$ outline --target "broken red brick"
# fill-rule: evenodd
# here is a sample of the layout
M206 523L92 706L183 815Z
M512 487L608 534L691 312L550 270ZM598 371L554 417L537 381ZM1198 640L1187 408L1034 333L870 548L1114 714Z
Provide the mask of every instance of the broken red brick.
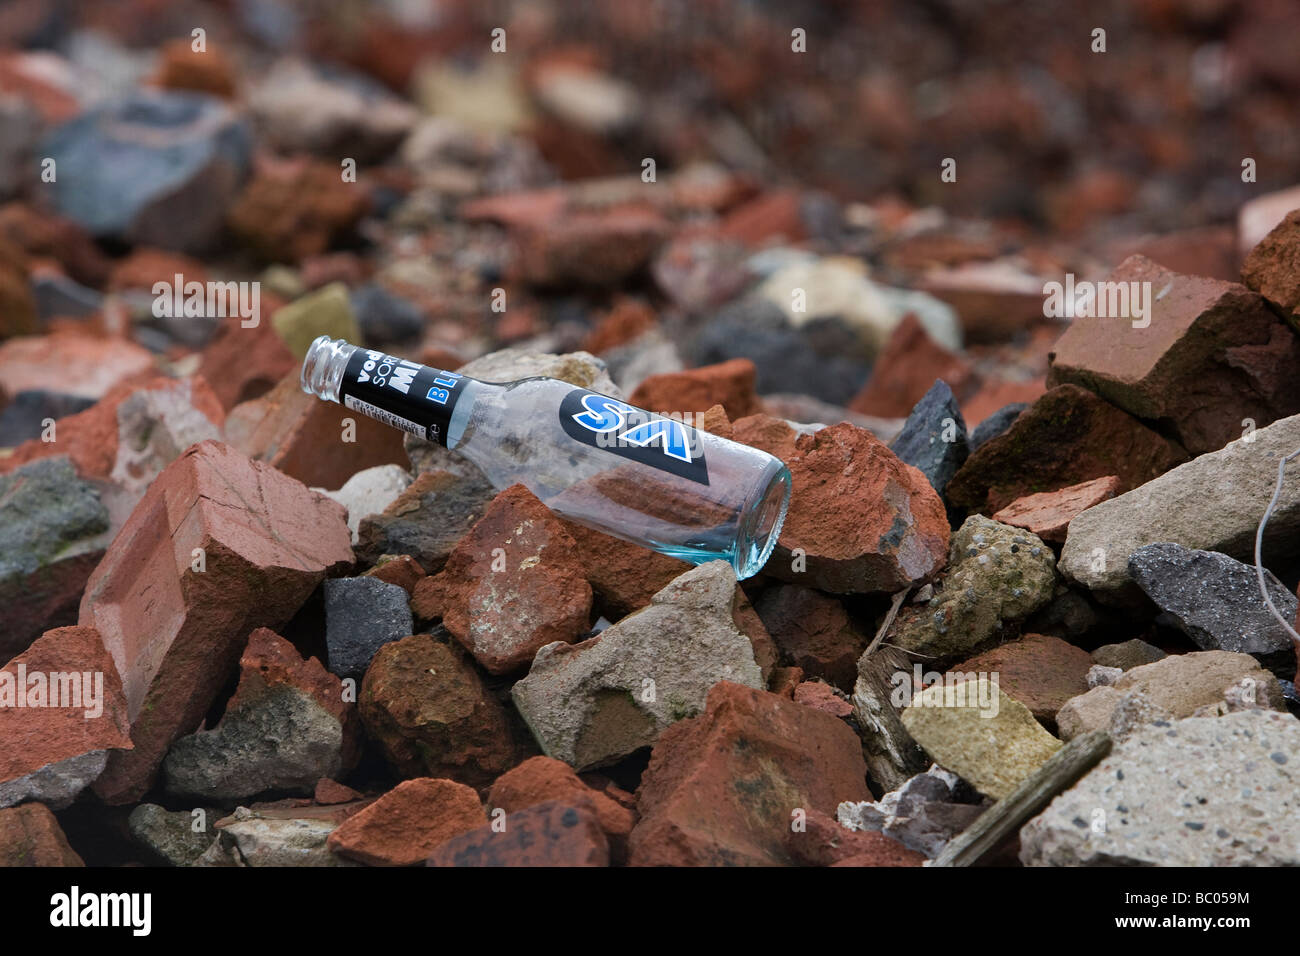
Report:
M795 455L787 461L792 477L792 497L779 542L765 571L783 580L837 593L894 592L934 576L946 562L950 528L943 503L921 471L905 464L868 431L844 422L798 438Z
M504 867L605 867L610 863L610 849L599 820L587 800L576 806L561 801L550 800L507 815L504 822L504 831L488 825L454 838L441 845L428 859L428 866L449 867L499 866Z
M486 823L486 816L475 791L470 787L445 779L420 778L405 781L341 823L328 837L330 851L372 866L411 866L423 862L431 852L455 836L472 831Z
M738 357L721 363L688 370L651 376L642 382L628 399L631 404L655 413L701 413L716 405L722 405L731 420L758 413L760 406L755 390L756 370L752 361Z
M891 334L876 361L867 383L848 405L851 410L864 414L888 418L905 418L938 378L942 379L960 400L973 382L972 370L967 362L934 341L914 314L908 313Z
M1053 491L1038 493L1019 498L992 516L997 522L1026 529L1045 541L1064 543L1070 521L1082 511L1115 496L1120 487L1120 479L1112 474Z
M488 804L493 809L499 808L511 813L554 799L567 805L574 805L584 799L589 799L600 826L610 842L611 855L616 863L625 859L627 839L636 820L635 811L622 805L608 795L589 786L583 782L567 763L544 756L536 756L525 761L496 780L489 791Z
M149 788L169 745L180 736L194 730L235 668L248 633L260 626L276 628L287 622L325 576L344 572L353 561L344 508L261 463L253 462L220 442L206 441L191 447L159 475L132 513L87 584L80 611L80 624L97 627L121 677L132 722L133 751L113 753L95 789L107 803L135 802Z
M711 688L704 715L676 722L659 737L637 794L640 819L630 838L631 865L777 865L793 863L785 839L799 811L833 813L840 802L870 800L860 739L841 719L766 692L723 681Z
M237 406L230 413L225 431L228 442L240 452L312 487L340 489L356 472L382 464L409 464L403 446L403 432L335 403L322 401L301 391L297 371L292 371L267 394Z
M557 641L570 643L589 629L592 594L576 544L558 519L523 485L514 485L497 495L481 519L466 534L438 575L418 582L411 609L421 619L441 617L444 625L490 673L504 674L527 666L541 646Z
M0 805L9 805L25 799L38 799L58 808L69 804L102 770L109 751L131 749L127 704L116 666L93 627L66 627L48 631L21 654L11 660L0 675Z
M72 848L53 813L41 803L29 803L14 808L0 809L0 867L83 867L85 862Z
M1162 423L1193 456L1213 451L1242 436L1245 418L1260 428L1300 410L1300 336L1273 312L1264 298L1240 284L1175 273L1143 257L1133 255L1112 272L1106 279L1127 291L1133 282L1151 291L1149 316L1076 317L1057 343L1051 357L1048 385L1074 384L1089 389L1127 413L1143 420ZM1262 282L1262 271L1249 273Z

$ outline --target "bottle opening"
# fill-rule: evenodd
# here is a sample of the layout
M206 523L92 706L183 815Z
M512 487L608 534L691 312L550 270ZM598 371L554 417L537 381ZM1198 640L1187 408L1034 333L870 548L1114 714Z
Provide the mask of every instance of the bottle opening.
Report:
M332 340L325 334L313 341L304 358L300 376L300 385L303 391L322 399L335 402L339 402L339 389L348 361L356 347L341 339Z

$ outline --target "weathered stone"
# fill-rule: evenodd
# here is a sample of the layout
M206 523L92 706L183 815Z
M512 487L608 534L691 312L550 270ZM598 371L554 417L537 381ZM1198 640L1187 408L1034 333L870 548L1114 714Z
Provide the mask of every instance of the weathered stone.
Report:
M872 369L869 359L852 331L813 323L804 329L796 327L777 304L746 295L722 306L703 323L684 347L696 365L711 365L742 358L753 362L755 369L754 389L763 396L790 390L791 382L798 382L800 390L817 399L841 405L850 401ZM651 340L671 356L674 343L660 332L644 336L620 351L604 353L617 368L619 355L627 354L630 368L636 368L649 361L644 355ZM852 338L850 350L838 349L835 332L847 331ZM681 285L667 292L675 298L681 291ZM903 417L911 405L896 414Z
M1172 656L1127 670L1114 684L1097 687L1068 701L1058 713L1057 720L1062 736L1068 739L1089 731L1111 729L1116 713L1127 695L1137 693L1153 714L1178 719L1199 715L1203 709L1214 710L1239 693L1248 706L1285 711L1285 700L1277 679L1246 654L1223 651L1207 651Z
M523 485L515 485L499 493L449 557L441 574L420 581L411 605L419 619L442 618L443 624L489 672L501 675L527 666L542 647L553 642L570 642L589 629L592 592L576 553L576 545L559 520Z
M370 577L338 578L325 582L326 639L330 672L342 677L359 677L365 673L377 651L384 645L413 634L414 626L407 592L401 587Z
M566 801L550 800L506 815L502 832L489 824L446 841L431 854L426 864L441 867L504 866L537 867L608 867L610 860L609 845L598 818L587 803L572 805Z
M948 544L949 528L942 501L920 472L902 463L886 446L865 430L843 423L798 438L795 455L786 461L792 474L792 497L780 538L765 571L786 581L838 593L893 592L931 578L941 569Z
M993 519L1001 523L1028 530L1045 541L1064 543L1070 521L1079 513L1114 496L1119 488L1120 482L1116 476L1106 476L1057 490L1033 494L1017 499L993 515Z
M1218 552L1192 550L1173 543L1158 543L1139 548L1129 556L1129 574L1162 612L1157 621L1183 630L1201 650L1222 650L1249 654L1282 679L1293 678L1296 668L1296 648L1286 628L1274 618L1262 601L1257 576L1254 568ZM1297 597L1272 575L1264 573L1270 599L1287 622L1296 619Z
M253 137L247 120L218 100L200 94L139 90L122 99L109 100L54 130L40 147L42 155L54 160L60 175L51 187L55 209L99 236L119 237L133 243L191 252L210 248L220 236L223 214L248 169Z
M494 489L480 473L465 478L447 471L421 472L410 485L379 514L371 514L362 518L358 526L356 550L361 560L376 561L382 554L405 554L415 559L427 573L436 573L441 570L458 542L482 516L495 495Z
M411 866L423 862L431 852L453 837L472 831L486 822L486 816L475 791L468 786L445 779L419 778L405 781L358 813L350 817L329 835L328 845L332 851L370 866Z
M32 798L59 809L67 806L102 773L111 752L131 749L127 706L116 666L104 648L99 634L91 627L69 627L50 630L0 670L0 807L8 807Z
M1029 709L1034 716L1050 730L1055 730L1056 714L1066 702L1088 690L1088 674L1093 665L1091 656L1085 651L1057 638L1039 634L1026 634L1021 638L975 656L953 666L952 671L958 674L996 674L1001 689Z
M1294 767L1300 751L1300 722L1287 714L1249 710L1216 718L1195 718L1140 729L1116 745L1112 754L1021 829L1021 860L1025 865L1182 866L1300 866L1300 807Z
M1056 585L1055 562L1052 550L1034 535L973 514L953 536L949 569L936 585L928 602L902 607L891 631L891 641L904 649L940 661L972 651L994 638L1005 623L1021 620L1050 602Z
M993 680L975 679L953 684L935 685L922 693L903 711L902 720L910 734L942 766L958 774L979 791L997 800L1009 794L1059 749L1062 743L1042 728L1024 705L1009 696Z
M194 862L195 866L305 867L332 867L353 865L329 850L327 839L339 824L336 819L315 817L304 812L301 816L272 815L242 807L237 809L233 817L217 822L218 835L213 847Z
M612 762L652 744L671 723L700 713L711 686L723 679L761 688L764 681L749 638L734 617L741 596L732 568L717 560L687 571L655 595L649 606L601 632L597 637L576 645L553 643L540 650L529 673L511 690L516 705L546 754L583 769Z
M943 495L948 483L968 457L969 449L965 423L951 389L945 381L937 380L911 411L898 435L891 441L889 447L903 462L921 471L939 495Z
M833 812L840 802L868 800L861 744L856 735L842 720L763 691L724 681L713 686L703 715L677 723L659 738L637 794L640 819L630 838L631 865L779 865L794 862L786 843L794 810Z
M1084 511L1072 520L1060 562L1062 572L1103 600L1122 601L1141 594L1127 573L1130 554L1145 545L1170 541L1188 548L1220 552L1244 561L1252 558L1257 527L1272 495L1276 482L1279 458L1289 455L1300 445L1300 418L1299 414L1256 431L1216 452L1207 453L1129 492ZM1263 538L1264 553L1272 560L1283 560L1300 554L1300 482L1288 481L1284 486Z
M236 665L246 635L257 626L277 627L287 622L325 576L350 566L353 557L341 507L260 463L251 462L223 444L207 441L192 447L165 469L138 504L87 584L80 611L80 623L97 628L121 676L131 718L132 751L112 755L95 789L108 803L134 802L148 789L169 745L179 736L195 728Z
M1140 639L1133 639L1119 644L1104 645L1094 650L1091 656L1094 663L1102 666L1119 668L1124 671L1160 660L1167 656L1165 652Z
M19 806L0 810L0 867L82 867L85 863L69 844L63 831L51 810L42 803L29 803Z
M1162 422L1193 456L1212 451L1241 436L1245 418L1261 427L1300 411L1300 384L1293 372L1300 360L1300 336L1273 313L1263 298L1242 285L1203 277L1179 275L1140 256L1131 256L1110 275L1108 282L1150 284L1150 315L1138 319L1077 317L1053 348L1048 386L1072 383L1086 387L1128 413L1144 420Z
M1140 486L1187 460L1181 448L1089 391L1070 383L1053 388L1017 417L1004 433L987 441L969 458L947 487L947 498L955 505L992 513L1027 495L1055 490L1096 478L1111 476L1119 478L1121 492Z
M151 854L153 858L171 866L190 866L212 846L214 837L207 827L206 819L211 812L199 807L203 820L189 810L167 811L164 807L154 804L141 804L132 810L128 818L128 827L131 837Z
M359 329L351 308L346 286L341 283L332 283L293 302L276 311L271 318L272 326L291 352L300 360L305 355L312 342L322 334L356 343L360 338Z
M484 787L512 764L517 752L505 710L485 689L482 680L461 649L420 633L382 646L372 661L360 688L359 711L369 736L397 772L403 776L444 776L475 787Z
M268 145L284 154L311 153L330 159L347 155L366 165L390 155L415 124L418 112L379 85L354 75L335 73L329 76L298 59L282 59L275 64L249 96L249 104Z
M74 623L84 585L109 542L109 513L95 487L77 476L67 457L38 459L0 478L0 539L6 543L0 558L0 598L7 610L7 624L0 638L0 660L6 660L27 648L47 628Z
M168 792L178 795L222 801L245 798L267 790L312 792L321 778L336 775L352 767L359 753L359 723L353 706L345 702L341 680L328 673L315 657L304 660L291 644L266 627L253 631L240 662L240 682L216 728L183 737L173 744L162 766Z

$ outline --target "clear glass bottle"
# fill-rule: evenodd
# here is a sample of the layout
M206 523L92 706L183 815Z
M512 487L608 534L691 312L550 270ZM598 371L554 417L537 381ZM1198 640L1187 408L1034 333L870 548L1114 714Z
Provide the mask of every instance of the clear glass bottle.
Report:
M766 452L695 429L683 421L654 414L560 380L538 377L505 383L483 382L321 336L313 343L304 360L301 377L302 390L447 447L474 463L497 489L522 483L554 512L573 521L695 564L718 559L729 561L740 580L761 570L776 543L789 501L791 476L782 462Z

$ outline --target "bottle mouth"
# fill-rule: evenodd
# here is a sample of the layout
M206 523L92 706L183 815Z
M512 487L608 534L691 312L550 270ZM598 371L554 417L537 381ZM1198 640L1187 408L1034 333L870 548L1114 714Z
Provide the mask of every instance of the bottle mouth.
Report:
M772 474L757 502L747 510L743 523L734 563L738 581L751 577L763 568L776 545L788 510L791 487L791 477L787 468L778 462L779 468Z
M321 335L312 342L304 358L300 376L300 386L303 391L324 400L338 402L338 392L348 361L356 347L342 339L332 340L326 335Z

